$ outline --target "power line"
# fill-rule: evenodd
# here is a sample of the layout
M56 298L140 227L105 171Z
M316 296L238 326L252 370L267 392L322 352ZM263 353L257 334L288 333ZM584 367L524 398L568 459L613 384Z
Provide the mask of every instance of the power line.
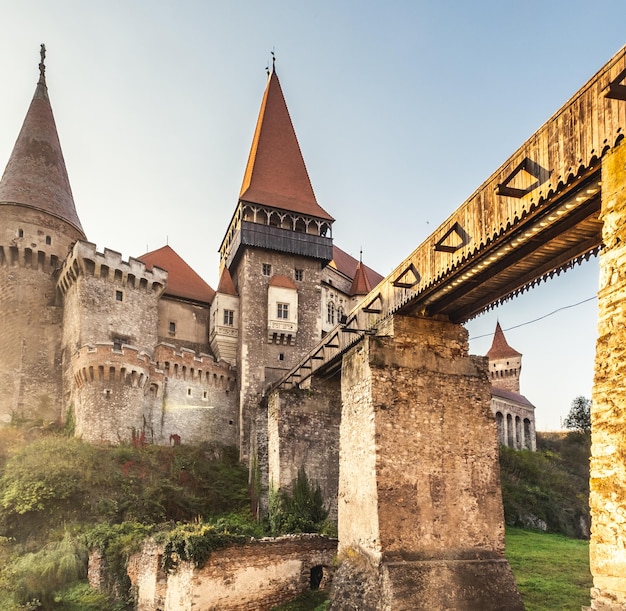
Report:
M597 296L593 296L579 302L561 307L538 318L513 326L502 330L504 331L508 331L516 329L537 322L555 314L561 311L581 305L597 298ZM481 335L470 338L470 341L486 337L489 337L493 335L493 333L489 333Z

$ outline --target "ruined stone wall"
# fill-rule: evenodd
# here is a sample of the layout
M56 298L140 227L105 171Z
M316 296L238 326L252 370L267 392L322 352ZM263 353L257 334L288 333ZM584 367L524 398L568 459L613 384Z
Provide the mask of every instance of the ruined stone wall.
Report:
M336 550L336 541L312 535L301 535L255 541L214 551L205 566L199 569L184 561L174 573L165 574L160 567L163 550L151 541L146 542L141 552L131 557L128 568L128 573L136 593L137 611L204 611L210 609L225 611L265 611L296 597L310 587L312 567L324 567L329 572ZM100 569L98 562L93 562L94 580Z
M56 293L54 273L65 256L72 241L81 236L77 229L56 218L33 209L3 204L0 208L0 315L2 319L0 330L0 424L10 422L12 418L54 421L61 418L62 395L61 355L62 315Z
M240 297L240 319L239 340L241 448L242 459L248 459L250 452L250 445L254 438L252 434L252 423L255 417L255 408L267 383L292 367L321 337L320 303L321 299L321 266L319 261L284 253L248 248L243 251L235 269L231 272ZM268 292L269 282L274 275L283 275L294 280L297 290L299 307L298 312L298 329L294 343L269 343L268 338ZM303 270L303 281L295 281L295 269ZM271 265L271 275L263 275L263 264Z
M592 439L590 471L590 486L591 534L590 555L593 584L591 609L599 611L622 611L626 609L626 363L626 314L624 308L626 297L626 144L622 144L607 153L602 162L602 191L603 249L600 254L600 273L598 335L596 350L594 385L592 397Z
M337 502L339 471L339 428L341 417L341 396L340 377L313 383L309 390L287 390L275 391L268 399L268 445L269 479L271 486L289 491L301 467L305 469L309 481L320 486L330 519L337 522Z
M389 327L390 337L368 337L344 357L342 380L343 404L340 449L339 521L340 563L334 588L332 609L391 610L473 609L510 611L523 609L510 568L502 556L504 548L504 520L500 488L496 427L490 407L490 387L487 374L487 359L468 355L467 331L461 326L438 320L394 316Z

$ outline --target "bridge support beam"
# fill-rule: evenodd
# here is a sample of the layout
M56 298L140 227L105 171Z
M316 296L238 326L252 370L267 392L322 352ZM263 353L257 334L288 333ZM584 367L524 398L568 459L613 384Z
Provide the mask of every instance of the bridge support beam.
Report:
M341 397L340 378L336 376L328 380L313 379L309 389L276 390L268 397L268 466L270 488L290 491L300 468L304 468L310 483L319 485L331 520L337 522L337 495L339 471L339 427L341 415Z
M626 306L626 144L622 144L607 153L602 162L602 191L603 249L600 255L600 274L598 332L596 351L594 386L592 397L592 449L590 481L590 504L592 523L590 552L591 568L594 584L591 607L595 611L626 611Z
M340 430L340 476L338 506L339 566L334 579L331 610L358 609L362 611L454 609L458 610L505 611L524 610L508 563L504 558L504 523L500 487L496 426L490 407L490 391L486 359L468 355L467 332L462 326L432 319L394 316L384 337L368 337L344 357L342 372L342 418Z

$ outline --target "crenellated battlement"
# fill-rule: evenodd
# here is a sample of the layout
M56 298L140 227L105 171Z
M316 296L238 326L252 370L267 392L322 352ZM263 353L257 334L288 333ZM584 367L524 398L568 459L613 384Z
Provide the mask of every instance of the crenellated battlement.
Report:
M167 284L168 272L157 267L147 270L146 265L141 261L132 257L124 262L120 253L105 248L104 253L97 252L95 244L83 241L77 241L64 262L59 275L58 286L64 295L80 275L89 276L102 279L119 285L128 288L142 289L155 292L158 298L163 292Z
M61 267L61 263L57 254L50 249L41 248L41 245L35 248L12 244L10 245L0 245L0 267L13 267L28 268L42 271L45 273L52 274Z
M150 355L133 346L125 345L120 349L116 348L113 343L107 343L83 346L73 355L72 362L74 378L77 388L81 388L86 384L97 382L105 382L121 384L144 389L148 383L157 395L162 386L163 374L155 369Z
M228 363L218 362L210 355L199 354L187 349L178 350L170 344L159 344L156 348L154 357L132 345L123 345L119 349L111 341L82 346L73 356L72 363L75 385L79 388L94 382L120 383L134 387L149 388L158 397L161 393L165 378L179 379L209 387L230 391L235 389L236 377L235 371Z
M211 355L200 353L184 348L178 349L170 344L162 343L156 346L154 357L157 369L162 372L166 377L187 380L193 382L205 384L210 387L220 388L224 390L234 390L236 381L236 371L228 364L222 361L218 362Z

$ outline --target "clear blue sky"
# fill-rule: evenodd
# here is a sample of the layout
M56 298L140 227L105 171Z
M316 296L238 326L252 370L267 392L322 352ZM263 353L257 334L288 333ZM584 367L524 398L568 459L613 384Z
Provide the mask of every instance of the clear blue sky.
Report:
M319 203L335 217L334 241L355 257L362 246L365 262L387 275L616 52L626 43L624 1L529 1L522 4L497 1L381 2L318 0L314 2L211 0L146 1L112 0L102 3L73 0L5 2L0 11L4 33L0 40L0 167L5 166L38 79L39 43L46 42L48 86L79 215L89 239L98 246L120 251L126 259L168 243L213 286L217 284L218 247L236 203L266 77L265 70L273 48L277 57L277 70ZM538 429L556 428L576 395L591 396L596 306L595 300L505 333L511 345L524 354L522 391L537 407ZM598 261L593 261L468 324L471 337L493 332L497 317L505 330L596 295ZM491 337L471 341L472 353L486 353Z

